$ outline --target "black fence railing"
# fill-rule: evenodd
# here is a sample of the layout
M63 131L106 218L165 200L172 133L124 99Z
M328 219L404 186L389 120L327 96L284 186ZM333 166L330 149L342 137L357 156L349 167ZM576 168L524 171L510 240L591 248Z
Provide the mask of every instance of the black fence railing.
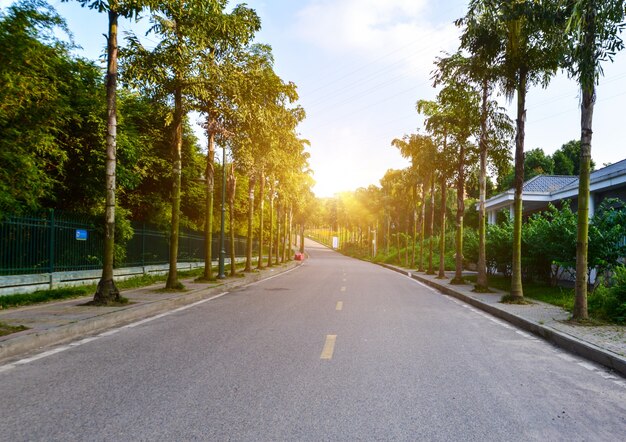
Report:
M52 210L45 213L27 216L5 216L0 223L0 275L11 275L99 269L102 265L103 244L102 221L93 218L59 213ZM117 267L123 267L165 264L169 262L169 232L164 232L144 224L133 224L134 235L125 245L126 250L125 259ZM178 261L204 261L204 235L200 232L180 229ZM235 240L236 257L246 256L246 238L237 236ZM212 244L212 260L216 260L219 252L219 233L214 233ZM230 249L230 239L226 234L225 248L228 258ZM253 245L253 252L257 250L256 241Z

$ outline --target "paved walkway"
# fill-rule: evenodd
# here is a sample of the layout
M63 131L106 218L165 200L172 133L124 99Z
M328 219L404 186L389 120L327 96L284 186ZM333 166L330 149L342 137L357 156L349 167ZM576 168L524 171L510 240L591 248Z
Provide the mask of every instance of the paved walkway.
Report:
M0 311L0 322L15 326L27 326L27 330L0 337L0 361L24 355L48 346L55 345L100 332L110 328L122 325L165 312L206 299L237 287L255 282L289 270L300 264L301 262L291 261L285 264L249 273L240 273L235 277L211 283L199 283L191 279L182 279L185 291L163 291L164 283L159 283L146 287L121 291L122 295L130 300L127 305L116 307L99 307L83 305L91 300L92 296L9 309Z
M577 325L567 322L571 316L569 312L560 307L534 300L529 300L533 304L523 305L506 304L499 302L504 292L493 289L495 293L474 293L472 284L452 285L450 281L454 275L453 271L446 273L446 279L439 279L434 275L428 275L407 269L389 265L383 266L408 275L413 278L492 314L540 336L568 350L609 367L626 376L626 327L613 325L597 326Z

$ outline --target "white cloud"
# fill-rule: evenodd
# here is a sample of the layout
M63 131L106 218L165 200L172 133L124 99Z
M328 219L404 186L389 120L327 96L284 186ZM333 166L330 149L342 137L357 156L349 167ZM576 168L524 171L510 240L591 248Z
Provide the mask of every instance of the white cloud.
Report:
M385 63L403 64L404 70L419 74L429 73L432 68L432 60L443 50L453 50L458 43L458 31L452 23L433 23L428 20L428 8L432 3L427 0L314 0L298 12L293 31L299 38L314 46L338 54L357 54L372 61L384 58Z

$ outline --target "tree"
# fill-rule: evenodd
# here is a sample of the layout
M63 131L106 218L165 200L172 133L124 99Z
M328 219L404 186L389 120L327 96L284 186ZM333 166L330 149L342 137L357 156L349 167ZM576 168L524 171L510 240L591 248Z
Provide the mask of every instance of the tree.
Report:
M420 230L418 234L420 239L420 251L418 271L424 272L424 236L426 219L426 190L432 180L435 151L435 147L432 139L429 135L415 134L406 135L401 139L393 139L392 144L400 150L401 155L411 160L411 174L414 180L413 185L416 193L421 190L418 204L416 205L415 210L420 209L420 220L419 222Z
M78 68L69 55L73 45L61 39L63 33L69 32L62 18L50 7L42 2L34 1L15 4L0 12L0 50L3 55L0 65L0 212L15 212L40 209L43 200L53 200L56 196L54 190L62 176L64 166L69 158L66 149L59 137L73 117L71 99L77 76L73 74Z
M528 180L538 175L550 175L554 174L554 162L551 156L546 154L541 148L536 148L531 150L524 152L524 181Z
M513 131L511 121L503 110L493 101L488 101L498 74L499 66L497 62L498 53L502 51L503 40L498 34L497 18L486 2L475 2L464 17L454 22L459 27L463 27L459 52L450 58L450 62L441 67L445 69L456 70L479 87L481 97L479 145L480 166L479 171L478 250L476 291L488 291L486 247L486 220L485 203L487 195L487 162L489 155L499 170L501 163L506 163L508 143ZM462 55L463 49L469 53L469 58Z
M106 191L105 214L105 229L103 263L103 271L94 296L93 302L97 304L106 304L119 301L120 295L113 279L113 267L115 242L116 172L117 126L117 102L118 52L118 20L120 16L127 17L137 16L148 3L135 0L124 1L114 0L78 0L81 6L96 9L100 12L107 12L108 16L106 92L107 102L106 168L105 185Z
M564 51L563 42L563 20L557 2L553 0L526 0L493 2L489 0L471 0L469 9L478 8L489 11L496 16L497 32L505 44L500 50L496 59L501 66L498 75L498 80L506 96L510 101L517 94L515 153L514 213L512 277L510 297L514 299L523 298L521 258L522 208L522 191L524 179L524 149L526 108L526 95L530 86L537 84L545 87L560 65Z
M214 172L215 142L225 143L238 130L236 121L241 108L247 104L243 92L247 85L253 50L246 46L260 27L260 20L253 11L243 7L236 7L231 14L222 14L222 18L228 30L214 37L210 43L200 54L198 64L198 87L193 89L193 102L196 109L205 115L208 145L207 150L205 177L206 181L205 196L205 266L203 279L212 280L212 246L214 183L215 179ZM246 267L249 272L249 262Z
M463 283L462 271L463 267L463 218L465 210L464 202L465 194L465 179L466 163L475 149L470 142L470 137L478 132L480 125L479 93L468 84L464 82L466 78L462 69L449 69L449 65L459 59L452 57L440 59L436 62L438 69L435 74L435 85L444 84L444 86L438 95L438 100L446 107L449 114L449 121L450 135L458 149L454 154L456 169L457 204L456 223L456 245L455 276L450 283L457 284Z
M224 14L226 0L201 0L187 1L163 0L156 5L151 16L152 27L150 32L162 38L152 50L147 50L133 33L128 37L129 47L126 53L128 81L135 86L147 88L156 97L173 100L174 108L172 119L173 123L172 152L172 207L171 216L169 270L166 288L178 288L182 286L178 280L177 267L181 197L182 155L181 157L183 118L187 110L186 95L193 95L193 89L204 86L195 76L202 53L206 48L211 48L215 41L237 39L238 35L232 36L231 16L241 12L244 17L256 17L253 11L238 5L231 14Z
M431 132L439 147L435 156L434 167L437 171L441 196L440 219L439 260L439 267L438 278L445 278L445 239L446 225L447 191L448 183L458 166L459 162L457 148L460 147L457 140L451 137L458 114L455 113L455 106L449 96L450 90L439 94L436 101L419 100L416 105L418 112L426 116L426 129Z
M557 175L580 175L580 164L581 140L571 140L563 145L553 153L552 157L554 164L554 173ZM592 159L590 165L592 171L595 167L595 164Z
M603 72L602 63L608 60L612 61L616 52L624 48L624 44L619 34L624 26L625 9L623 0L572 0L567 3L571 10L567 26L570 48L568 55L567 64L570 75L576 78L581 89L581 130L580 167L578 197L578 207L575 299L573 317L577 319L587 319L587 280L589 213L589 186L591 165L592 120L596 95L595 86Z

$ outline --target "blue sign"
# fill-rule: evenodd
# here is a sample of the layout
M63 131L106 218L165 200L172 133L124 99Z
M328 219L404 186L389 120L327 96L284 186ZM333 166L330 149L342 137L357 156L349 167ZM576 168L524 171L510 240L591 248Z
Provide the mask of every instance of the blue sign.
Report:
M77 240L86 241L88 238L88 232L87 230L77 229L75 233L75 239Z

